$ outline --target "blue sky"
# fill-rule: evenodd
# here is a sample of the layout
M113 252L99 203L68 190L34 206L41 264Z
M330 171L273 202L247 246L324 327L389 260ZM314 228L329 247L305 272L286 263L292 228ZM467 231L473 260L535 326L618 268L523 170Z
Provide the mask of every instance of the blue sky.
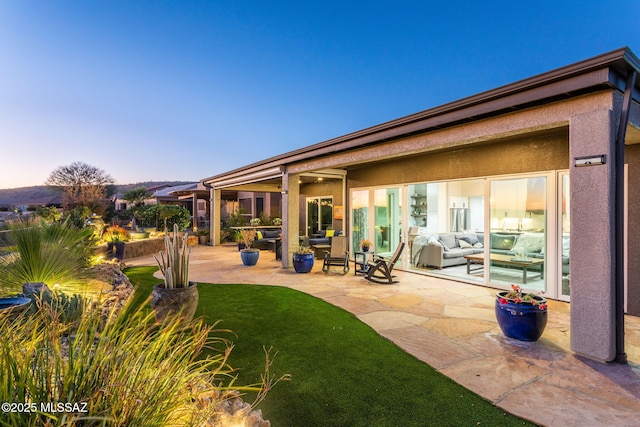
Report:
M105 170L120 184L152 180L199 180L269 157L440 105L626 46L640 56L640 6L630 1L450 1L446 2L416 1L188 1L0 0L0 189L42 184L54 168L80 160Z

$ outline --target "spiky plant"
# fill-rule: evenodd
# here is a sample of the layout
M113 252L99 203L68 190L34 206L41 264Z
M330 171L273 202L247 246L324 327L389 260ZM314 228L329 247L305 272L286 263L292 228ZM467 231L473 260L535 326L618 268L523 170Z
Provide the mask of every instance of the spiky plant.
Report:
M158 264L161 271L164 277L165 289L175 288L186 288L190 285L188 279L189 263L191 248L187 244L187 234L184 234L181 246L178 237L178 225L174 223L174 229L173 236L165 235L165 245L166 253L160 252L160 258L154 255L154 258Z
M8 255L0 257L0 283L6 292L19 290L22 284L33 282L44 282L51 286L56 283L73 284L78 284L85 278L88 264L94 244L91 238L92 230L88 229L77 229L67 221L48 223L42 220L12 222L10 226L9 239L15 251Z

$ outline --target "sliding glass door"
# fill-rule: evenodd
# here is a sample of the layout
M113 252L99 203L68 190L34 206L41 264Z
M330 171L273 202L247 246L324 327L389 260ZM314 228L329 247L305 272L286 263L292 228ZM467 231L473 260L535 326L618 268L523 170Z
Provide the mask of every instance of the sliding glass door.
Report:
M560 174L559 184L560 186L559 196L560 194L559 207L560 212L559 219L560 223L558 227L561 231L558 255L559 253L558 262L560 273L560 290L559 294L561 299L569 301L570 292L570 275L569 273L570 259L570 181L568 171Z
M368 224L369 200L369 190L357 190L352 192L351 199L351 235L352 243L350 247L359 250L360 242L365 239L371 240L369 236Z
M390 255L395 251L401 240L402 226L402 190L398 187L386 188L355 190L351 192L351 235L353 248L359 248L361 240L366 239L372 242L375 253L383 255Z
M504 285L515 284L531 291L546 291L547 249L546 241L547 217L547 176L506 179L495 179L490 182L490 228L489 239L485 239L485 246L489 247L490 282Z
M374 245L376 253L393 253L400 242L402 224L401 219L401 190L398 188L384 188L374 190Z

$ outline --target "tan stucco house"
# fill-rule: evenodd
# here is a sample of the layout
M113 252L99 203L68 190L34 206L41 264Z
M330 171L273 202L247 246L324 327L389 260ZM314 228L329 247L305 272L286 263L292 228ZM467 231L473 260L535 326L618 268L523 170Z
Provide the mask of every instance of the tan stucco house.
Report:
M376 253L393 252L400 241L409 243L397 268L420 274L430 274L503 289L520 282L526 290L543 291L548 298L571 302L571 338L573 351L597 360L624 362L623 312L640 316L640 198L640 153L640 82L635 81L640 62L629 49L624 48L480 94L267 159L201 180L211 191L212 242L220 243L219 212L221 192L230 190L280 193L282 197L283 235L282 267L289 267L289 250L301 236L325 229L342 230L349 238L352 252L363 238L372 240ZM487 254L500 252L540 260L527 271L491 261ZM484 260L470 268L462 253L484 253Z

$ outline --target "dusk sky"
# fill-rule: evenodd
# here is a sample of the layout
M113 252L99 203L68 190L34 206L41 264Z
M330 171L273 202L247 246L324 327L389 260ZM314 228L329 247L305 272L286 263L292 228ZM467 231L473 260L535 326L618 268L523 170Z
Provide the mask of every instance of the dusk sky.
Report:
M42 184L55 168L78 160L103 169L120 184L154 180L200 180L253 162L437 106L626 46L640 56L640 5L635 1L413 1L186 1L0 0L0 189Z

